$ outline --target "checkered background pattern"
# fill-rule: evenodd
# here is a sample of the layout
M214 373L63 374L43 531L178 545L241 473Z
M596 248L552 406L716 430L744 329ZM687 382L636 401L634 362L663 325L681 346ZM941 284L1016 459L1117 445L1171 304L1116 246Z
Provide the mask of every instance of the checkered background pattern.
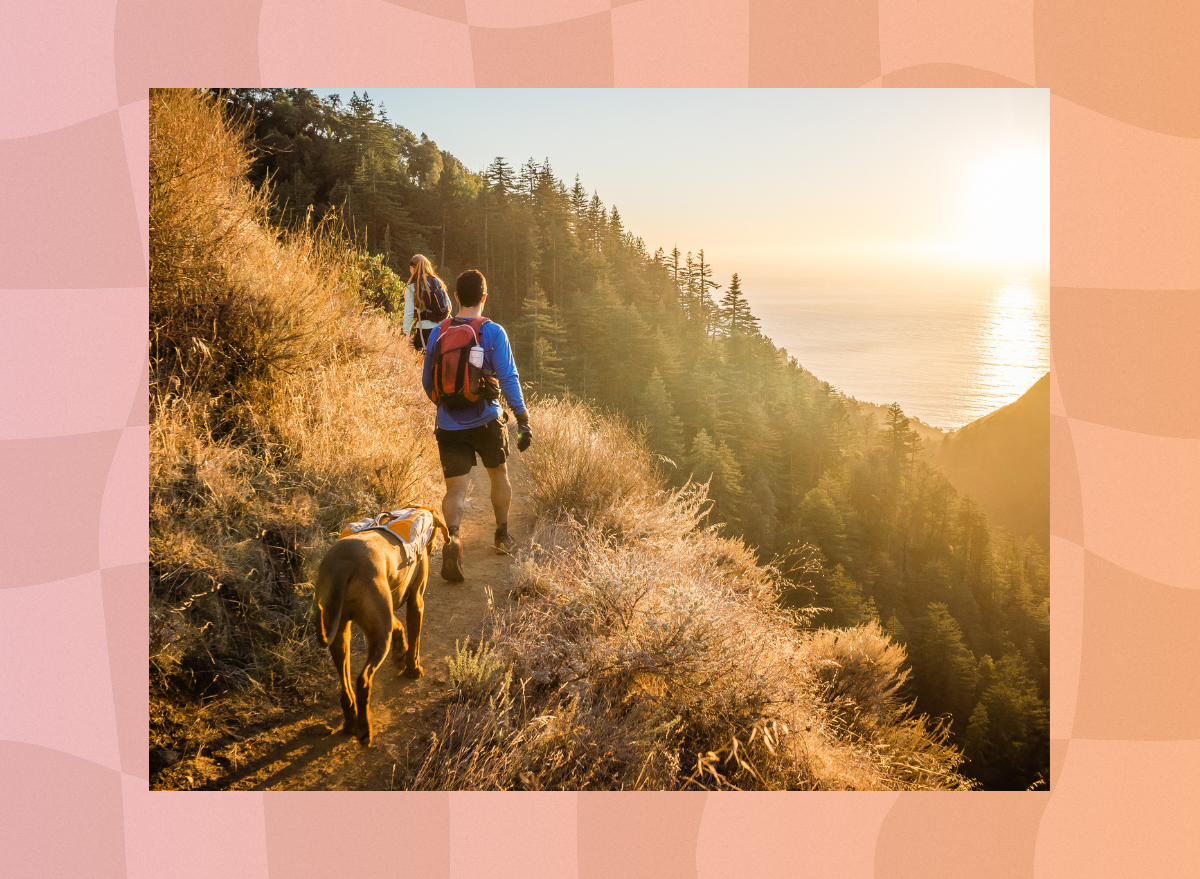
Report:
M1200 379L1200 4L1103 0L8 0L0 15L0 609L0 872L12 877L288 877L410 874L425 877L933 877L1200 876ZM148 86L1033 87L1050 89L1052 146L1052 789L1050 793L852 794L149 793L147 789L147 90ZM366 831L371 844L342 851L332 841Z

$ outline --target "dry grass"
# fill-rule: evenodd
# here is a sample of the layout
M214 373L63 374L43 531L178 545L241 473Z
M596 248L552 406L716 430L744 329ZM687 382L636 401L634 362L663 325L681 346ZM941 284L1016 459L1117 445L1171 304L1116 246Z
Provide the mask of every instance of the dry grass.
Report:
M246 183L247 154L239 127L228 122L211 99L191 91L157 90L151 95L150 316L152 366L150 475L152 747L183 752L264 711L274 700L312 700L330 688L329 660L314 638L309 616L314 569L337 529L350 517L406 503L434 501L438 474L431 433L432 409L421 393L417 360L386 318L365 307L360 262L328 227L284 234L267 221L268 196Z
M629 540L641 537L677 539L695 530L707 505L702 487L689 484L678 491L663 491L656 456L648 450L639 434L580 400L550 398L533 401L529 407L531 425L538 439L523 456L524 466L516 473L538 519L550 520L566 516L607 534Z
M519 601L491 615L481 645L458 653L450 678L456 689L444 721L410 787L446 789L873 789L960 788L967 784L955 771L961 757L896 699L904 653L874 626L839 632L804 632L802 618L780 607L778 571L760 565L742 544L696 526L704 492L663 493L638 438L581 404L542 401L530 413L543 452L529 463L529 490L540 516L532 551L521 559L512 595Z
M193 388L235 385L253 395L261 382L273 382L281 372L307 369L316 361L351 356L383 344L378 329L352 319L362 309L354 261L329 228L285 235L268 224L269 190L255 190L244 176L250 160L243 142L245 128L226 119L211 98L186 90L155 90L151 96L150 137L150 328L155 360Z

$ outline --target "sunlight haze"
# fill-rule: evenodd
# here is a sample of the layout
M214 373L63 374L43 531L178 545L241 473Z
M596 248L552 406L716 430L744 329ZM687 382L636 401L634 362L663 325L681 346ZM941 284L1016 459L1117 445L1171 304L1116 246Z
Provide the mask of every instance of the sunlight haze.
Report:
M619 208L625 228L643 239L648 251L704 252L715 281L726 288L734 271L765 335L811 371L848 395L885 405L898 400L907 412L940 427L955 429L1020 397L1049 367L1049 94L1037 89L846 90L378 90L369 93L393 121L429 138L478 173L502 155L515 170L530 159L549 162L568 188L578 179L610 209Z
M368 92L397 123L428 136L477 172L502 155L515 168L530 158L548 160L569 186L577 173L589 193L596 191L607 207L618 206L626 227L644 239L648 250L705 251L722 284L738 271L751 292L756 285L778 286L796 278L883 272L930 277L948 269L1045 273L1048 265L1048 99L1046 90L465 90L381 89ZM346 101L350 90L336 90Z

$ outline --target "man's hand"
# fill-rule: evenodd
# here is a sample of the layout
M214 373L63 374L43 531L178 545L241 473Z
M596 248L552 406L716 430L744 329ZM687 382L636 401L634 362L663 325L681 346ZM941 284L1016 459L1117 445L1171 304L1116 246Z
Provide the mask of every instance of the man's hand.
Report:
M528 414L525 410L515 416L518 422L517 435L517 447L518 451L523 452L529 448L533 438L533 433L529 425Z
M518 451L523 452L528 449L531 444L533 438L533 434L531 429L527 423L518 425L517 434L517 447Z

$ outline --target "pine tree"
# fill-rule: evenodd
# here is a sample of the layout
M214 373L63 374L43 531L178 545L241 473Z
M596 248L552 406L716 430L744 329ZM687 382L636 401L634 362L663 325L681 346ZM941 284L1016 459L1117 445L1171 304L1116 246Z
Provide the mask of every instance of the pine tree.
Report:
M1046 782L1049 760L1049 716L1047 704L1039 697L1037 688L1020 657L1014 654L1003 657L995 666L993 675L971 715L965 738L964 750L972 772L988 789L1024 790L1040 780Z
M545 193L547 196L552 195L558 195L561 184L555 177L549 158L545 157L543 164L537 170L536 188L539 193Z
M799 509L800 539L818 547L829 562L836 563L846 562L846 535L844 521L836 502L824 488L819 486L809 491L804 497Z
M696 266L690 250L686 255L682 276L682 282L679 286L684 314L690 324L694 326L700 319L700 305L698 297L696 279Z
M651 373L645 388L639 398L639 407L642 421L645 426L647 442L652 450L668 459L674 464L679 465L682 445L682 424L675 414L670 395L659 370L656 366Z
M672 277L672 282L678 291L680 284L680 260L681 254L677 246L673 246L667 265Z
M520 168L518 180L518 186L522 196L532 203L535 196L536 187L540 172L540 168L531 156Z
M818 582L816 601L818 605L828 607L829 611L818 618L821 624L836 627L858 626L877 618L878 614L872 603L865 600L858 584L847 575L842 565L838 564L830 571L825 571Z
M902 461L906 458L909 445L910 421L904 414L902 409L896 401L888 407L886 419L887 436L893 458L897 461Z
M354 92L349 102L350 114L346 121L348 137L341 146L353 163L352 172L339 191L346 218L357 240L368 250L380 250L384 231L389 228L398 235L400 245L416 249L424 246L423 229L414 223L402 200L404 178L401 170L400 141L406 133L390 124L382 112L378 114L367 92L360 96Z
M739 334L754 334L758 332L758 319L752 314L749 304L741 292L740 281L738 274L734 273L725 296L721 299L720 316L723 332L731 336Z
M485 171L484 176L502 203L506 200L508 195L514 189L514 175L512 169L503 157L497 156L493 161L492 165Z
M563 339L562 321L558 309L551 306L540 287L536 289L525 299L521 317L514 329L514 337L520 340L522 355L521 364L524 382L529 389L545 395L560 393L566 389L565 374L558 351Z
M990 556L990 532L986 514L968 494L963 497L960 502L956 529L964 578L982 598L984 594L981 587L985 586L984 571ZM986 599L990 602L994 602L994 597L989 594Z
M897 615L893 612L889 617L884 627L885 631L892 640L900 644L907 644L907 632Z
M977 681L976 661L964 642L961 628L944 603L934 602L929 605L924 619L916 631L911 634L909 642L909 657L913 668L918 708L934 717L948 715L953 718L956 730L961 733L967 725L974 698Z
M738 507L742 495L741 472L728 447L721 441L714 442L706 430L701 429L693 439L691 453L687 456L686 463L693 482L709 484L708 496L713 502L711 517L736 527L738 523Z
M776 485L761 472L752 477L748 471L745 478L752 479L752 484L742 507L741 516L743 535L751 546L758 548L760 560L770 558L770 549L776 544L778 508L776 498Z
M608 237L615 247L624 242L625 230L616 205L614 204L609 217L608 228Z
M570 202L572 214L572 224L578 243L582 246L584 238L584 229L586 225L587 197L586 191L582 185L578 173L575 178L575 182L570 192Z
M390 230L397 230L407 242L411 242L418 230L398 196L398 172L394 163L395 149L371 147L366 149L355 171L346 195L346 211L368 250L377 251L382 249L382 241L385 230L389 232L388 247L392 246Z
M710 292L720 289L720 285L711 280L712 273L710 265L706 263L703 248L698 253L698 257L696 265L696 281L698 304L696 319L701 322L706 334L715 336L718 322L718 314L717 305Z
M595 190L588 205L586 216L586 222L588 245L593 250L601 250L601 236L606 224L606 211L599 197Z

